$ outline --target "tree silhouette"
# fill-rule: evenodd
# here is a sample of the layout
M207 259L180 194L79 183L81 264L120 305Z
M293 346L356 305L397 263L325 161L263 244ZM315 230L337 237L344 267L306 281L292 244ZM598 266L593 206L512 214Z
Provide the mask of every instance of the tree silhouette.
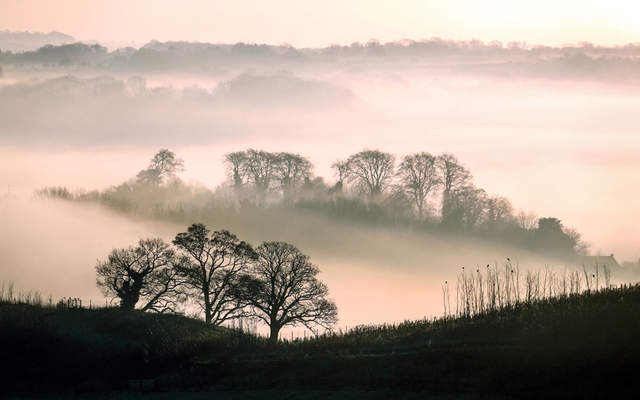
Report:
M225 321L238 315L242 308L236 296L232 294L231 289L239 275L255 257L252 247L228 231L222 230L211 233L204 224L197 223L190 226L187 231L177 235L173 242L190 260L181 264L179 270L180 276L183 277L185 286L196 295L196 301L203 310L206 322L219 325Z
M277 158L275 154L264 151L259 151L251 149L246 151L246 168L249 181L261 196L265 196L272 184Z
M515 218L513 215L513 207L508 199L503 196L488 196L486 200L487 210L487 220L486 224L488 233L492 235L499 233L505 229L509 224L513 223Z
M237 152L227 153L224 157L223 161L227 170L227 173L233 183L234 188L239 191L247 184L246 179L248 171L247 164L247 155L245 151L239 151Z
M285 152L281 152L276 154L275 160L276 162L274 174L285 198L289 198L295 188L300 186L311 177L313 166L311 162L306 158L299 155Z
M285 199L290 197L296 188L301 187L312 175L313 165L308 159L297 154L284 152L274 153L250 149L245 151L227 153L224 158L227 174L237 192L246 186L252 187L262 199L269 190L275 188L280 189Z
M335 185L332 192L338 194L342 194L343 190L344 182L347 178L349 174L349 170L347 162L342 160L338 160L331 164L331 168L335 170L338 180Z
M427 203L427 197L441 184L436 166L436 158L429 153L423 152L405 156L403 157L398 170L399 187L402 191L411 201L416 211L418 220L423 221Z
M470 184L472 179L471 173L463 166L459 162L457 158L452 154L448 153L443 153L437 157L437 167L440 174L440 180L443 186L442 207L441 217L444 222L454 210L453 198L452 197L454 191L457 191Z
M366 149L349 157L346 162L348 172L346 179L354 181L368 196L371 199L376 199L380 197L382 193L390 184L393 178L394 170L395 156L389 153L382 152L378 150L370 150Z
M175 173L184 170L184 163L182 159L176 157L176 154L166 149L161 149L151 160L147 169L139 172L137 178L140 183L145 183L150 185L153 187L157 187L161 185L171 178L175 177Z
M120 299L120 308L133 311L141 300L143 304L137 308L145 311L150 310L159 312L176 311L176 305L184 298L179 291L180 282L177 278L177 272L184 260L179 258L166 242L159 238L139 240L138 246L112 250L106 261L99 261L96 266L97 278L96 283L104 295Z
M517 214L516 213L515 220L518 227L524 230L532 230L537 228L538 222L538 218L535 213L531 212L527 212L522 209L521 208Z
M560 256L570 256L575 255L574 249L577 244L575 237L572 237L566 233L561 220L551 217L547 218L540 218L538 221L538 228L534 231L533 244L538 249L553 255Z
M337 308L334 302L328 298L328 287L316 279L319 269L309 261L309 257L292 245L281 242L269 242L263 244L256 249L257 261L252 264L248 274L244 274L236 287L237 295L249 306L249 314L265 322L270 328L270 343L275 344L278 339L279 332L283 326L301 324L309 328L315 325L329 327L337 322Z

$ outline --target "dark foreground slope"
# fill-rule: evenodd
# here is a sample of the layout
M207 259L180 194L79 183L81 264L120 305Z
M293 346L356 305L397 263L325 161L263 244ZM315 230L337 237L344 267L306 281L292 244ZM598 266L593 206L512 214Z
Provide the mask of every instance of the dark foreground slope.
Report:
M177 316L123 313L118 310L53 310L15 304L2 306L1 355L3 363L2 387L7 395L73 395L126 398L137 395L126 388L128 379L154 379L155 393L145 393L145 398L257 398L382 398L391 396L409 398L430 396L436 398L629 398L640 389L637 376L640 365L640 285L518 305L478 316L410 322L394 326L361 326L346 333L326 335L310 340L282 344L270 349L263 341L222 330L211 330L199 322Z
M127 379L153 377L165 371L179 367L200 352L212 351L233 342L232 331L208 326L204 322L176 315L165 315L137 312L126 312L116 308L91 309L75 308L55 308L3 301L0 305L0 359L2 363L2 372L0 376L0 394L31 394L89 390L108 390L120 388Z

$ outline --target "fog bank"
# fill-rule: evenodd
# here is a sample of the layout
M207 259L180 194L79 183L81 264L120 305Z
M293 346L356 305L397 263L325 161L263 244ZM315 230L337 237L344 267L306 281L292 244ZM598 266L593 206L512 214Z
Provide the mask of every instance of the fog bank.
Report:
M438 238L431 235L395 232L384 229L365 229L336 222L328 222L317 216L298 215L295 221L284 219L276 224L262 221L251 224L221 224L213 214L208 225L212 230L228 229L256 246L265 241L284 241L293 243L311 258L321 271L319 278L327 284L338 307L341 326L399 321L441 315L443 310L442 287L447 280L455 297L455 282L463 267L468 269L485 268L487 264L502 266L508 256L523 268L536 268L546 265L562 269L565 265L560 261L533 255L524 250L472 240ZM79 297L85 301L102 302L103 298L95 283L95 267L97 260L104 260L112 249L135 245L140 238L160 237L170 242L177 233L186 231L187 226L127 218L96 206L72 204L58 201L34 199L27 201L4 199L0 205L0 275L6 284L14 281L15 291L37 291L56 300L66 297Z
M366 74L331 70L304 74L260 72L228 78L212 90L174 87L169 92L148 87L143 98L130 93L125 79L106 80L126 85L121 94L85 92L97 81L65 80L60 93L46 83L11 85L0 91L0 116L4 122L0 132L0 184L26 196L36 187L62 185L72 188L101 189L135 175L159 148L170 148L186 161L186 170L181 178L214 188L225 178L221 158L225 153L249 148L300 153L314 162L316 174L331 182L335 179L330 164L366 148L377 148L400 156L417 151L452 152L473 172L477 185L488 192L510 198L515 208L561 219L565 225L576 228L593 246L591 250L617 254L620 259L638 259L640 254L637 242L640 215L634 201L640 194L640 162L636 156L640 151L640 137L636 134L640 104L636 88L607 83L523 79L481 78L472 76L423 74L415 70L389 70L373 64Z

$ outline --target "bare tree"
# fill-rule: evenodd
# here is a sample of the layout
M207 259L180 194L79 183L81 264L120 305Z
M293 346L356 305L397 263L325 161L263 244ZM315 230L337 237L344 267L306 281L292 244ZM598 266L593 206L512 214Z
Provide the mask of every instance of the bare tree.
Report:
M337 322L337 308L334 302L328 298L328 288L315 277L319 272L318 267L311 263L308 256L292 245L281 242L270 242L261 244L256 250L258 256L257 260L250 269L250 273L243 276L236 288L239 296L248 305L250 314L266 323L270 328L270 343L277 343L279 332L283 326L301 324L310 329L317 325L328 328Z
M264 196L272 185L273 177L277 160L276 156L272 153L264 151L250 149L245 152L246 155L245 166L249 184L253 186L260 195Z
M285 197L289 197L294 189L300 186L311 177L313 166L308 159L297 154L284 152L274 153L250 149L245 151L235 152L226 154L224 160L228 176L233 182L234 188L240 189L248 185L255 189L259 195L264 196L271 189L275 187L279 188Z
M151 160L146 170L140 171L137 176L138 181L142 183L147 183L154 187L160 186L169 179L175 177L175 173L178 172L184 171L184 161L176 156L174 153L166 149L161 149Z
M417 213L418 220L422 221L426 210L428 196L440 185L440 181L436 164L436 158L429 153L423 152L405 156L403 157L398 170L399 186L402 191L411 201Z
M485 216L487 208L487 196L485 191L474 186L467 186L452 192L452 200L455 204L455 207L459 209L463 218L466 232L471 233L473 232L481 219Z
M233 185L236 190L240 190L247 184L246 180L248 172L247 161L247 155L245 151L239 151L237 152L227 153L224 157L223 161L226 167L227 174L233 183Z
M537 228L538 220L538 216L533 212L526 213L522 208L515 217L516 222L519 227L526 230L532 230Z
M184 161L181 159L176 157L175 153L170 151L166 149L161 149L158 153L154 155L148 167L149 169L153 169L159 171L160 176L166 178L174 176L176 172L184 171Z
M511 224L514 220L513 211L513 207L508 199L503 196L488 196L486 200L487 208L487 230L491 233L495 233L505 228L507 224Z
M236 317L243 307L232 293L231 289L239 275L256 256L250 244L240 240L233 234L225 230L216 231L211 234L204 224L193 224L188 228L187 232L179 233L173 242L189 259L188 263L183 263L179 269L179 273L184 279L186 288L197 294L197 302L203 310L206 323L218 325L231 318Z
M447 218L452 211L452 192L460 190L471 183L472 177L471 173L466 168L460 164L458 160L453 154L447 153L443 153L437 157L437 167L440 174L440 180L442 183L443 188L442 203L442 215L443 220Z
M348 165L346 161L338 160L331 165L331 168L335 170L337 175L338 179L334 187L334 192L338 193L342 193L344 184L344 182L347 178L349 174L349 170Z
M142 304L138 308L144 311L150 310L159 312L176 311L176 306L183 298L179 290L180 282L177 276L177 271L184 260L179 258L166 242L159 238L152 239L140 239L138 246L112 250L106 261L99 261L96 266L97 278L96 283L106 297L120 298L120 307L129 310L133 310L141 300Z
M575 243L574 248L575 253L579 256L585 256L589 255L589 251L591 244L582 238L582 234L578 232L575 228L570 228L564 227L563 230L565 234L569 237L571 241Z
M284 197L286 198L290 196L294 188L299 186L307 179L311 177L313 168L312 164L308 159L297 154L282 152L275 154L275 168L274 175L282 191Z
M380 197L382 193L390 184L394 175L395 156L389 153L382 152L378 150L370 150L366 149L349 157L346 162L348 169L347 179L354 181L360 188L366 192L370 199L375 199Z

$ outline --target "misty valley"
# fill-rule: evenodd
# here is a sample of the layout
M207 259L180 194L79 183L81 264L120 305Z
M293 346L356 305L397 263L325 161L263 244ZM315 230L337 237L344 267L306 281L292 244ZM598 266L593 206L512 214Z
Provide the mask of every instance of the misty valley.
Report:
M151 42L139 48L109 49L98 44L45 44L32 50L0 51L0 341L0 357L13 365L0 376L0 395L66 397L148 393L181 395L212 393L221 398L281 398L285 396L368 398L477 398L627 397L636 388L634 372L639 366L640 253L637 246L640 185L640 140L635 131L640 113L638 45L603 47L588 43L559 47L430 39L308 48L240 43Z

